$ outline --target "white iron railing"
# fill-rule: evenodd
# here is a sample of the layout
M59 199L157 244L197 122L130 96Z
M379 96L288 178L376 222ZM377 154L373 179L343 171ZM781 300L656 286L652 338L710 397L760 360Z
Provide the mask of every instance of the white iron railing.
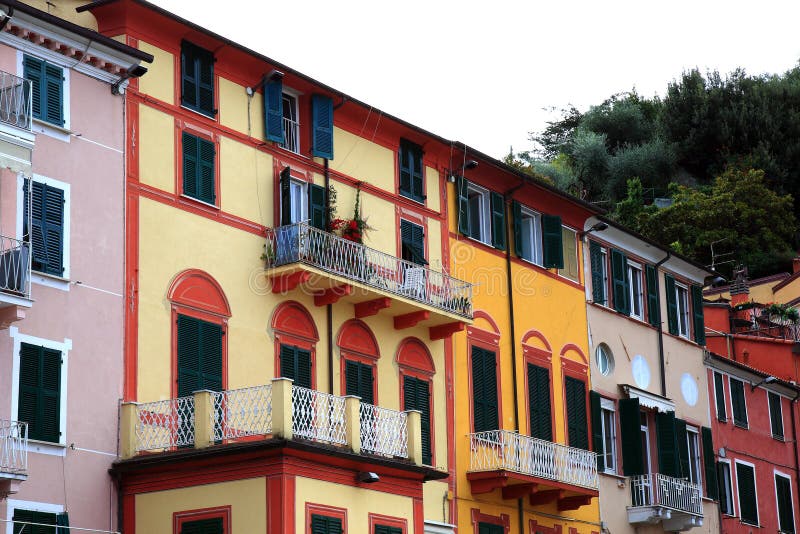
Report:
M190 446L194 444L194 396L186 396L181 398L136 404L136 450L141 451L167 449L184 446Z
M299 122L283 117L284 141L280 146L285 149L295 153L299 153Z
M476 472L481 471L506 470L528 475L597 490L599 484L596 463L596 453L562 445L504 430L494 430L470 434L470 471Z
M0 473L9 473L19 475L26 474L27 470L27 453L28 431L28 423L15 421L4 420L0 420Z
M686 480L655 473L630 477L631 507L652 506L659 506L686 513L702 516L703 512L701 490L699 485Z
M292 432L294 436L310 440L342 445L346 444L345 398L298 386L292 386Z
M30 244L20 240L0 235L0 291L30 298L30 271L31 267L30 256Z
M361 450L367 452L390 457L408 457L408 442L407 413L383 408L369 404L360 403L360 426Z
M272 430L272 385L263 385L219 392L211 392L213 405L212 416L213 440L217 441L234 439L249 436L270 434Z
M8 124L26 130L31 130L32 90L32 86L30 81L0 70L0 122Z
M267 269L297 262L305 263L375 288L397 294L464 317L472 317L472 285L444 274L379 251L313 227L306 223L297 223L272 229L268 232L266 248Z

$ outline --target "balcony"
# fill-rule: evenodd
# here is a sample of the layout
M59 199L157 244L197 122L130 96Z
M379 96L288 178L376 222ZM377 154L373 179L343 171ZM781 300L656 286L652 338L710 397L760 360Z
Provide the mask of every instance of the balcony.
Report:
M341 397L293 385L291 380L280 378L269 384L219 392L199 391L192 396L153 402L123 404L122 419L122 458L128 458L148 453L163 453L183 448L224 447L228 444L278 438L303 441L329 449L334 448L368 457L391 459L411 465L422 465L421 424L419 411L400 412L363 403L356 396Z
M592 497L597 497L599 484L595 453L554 443L504 430L496 430L469 434L470 465L467 477L470 482L473 494L487 493L500 488L503 499L517 499L528 495L531 505L538 505L556 501L560 511L576 509L590 503Z
M35 137L31 130L32 122L32 86L30 81L18 77L6 72L0 71L0 168L4 167L30 176L32 155Z
M441 339L463 328L464 323L472 320L472 285L414 263L404 260L315 228L303 222L275 228L268 232L265 256L273 293L285 293L299 288L313 294L316 305L324 305L340 301L352 303L358 318L376 314L390 307L396 330L418 325L429 326L432 339Z
M30 244L26 242L9 237L0 235L0 329L6 328L11 324L25 317L23 308L29 308L32 304L30 297L30 272L31 268L30 255Z
M653 524L661 523L664 531L683 531L702 525L703 513L701 490L699 485L686 480L671 477L657 473L649 474L630 477L631 503L627 510L629 522L634 525Z
M27 423L14 421L0 420L0 502L11 494L17 493L20 483L27 479Z

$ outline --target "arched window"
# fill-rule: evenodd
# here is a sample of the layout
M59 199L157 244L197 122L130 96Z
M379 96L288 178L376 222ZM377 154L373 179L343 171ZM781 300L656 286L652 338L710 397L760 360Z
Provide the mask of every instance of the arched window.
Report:
M296 301L286 301L279 305L274 311L271 323L271 327L275 335L275 371L276 376L293 379L295 385L313 389L315 385L314 369L315 355L315 347L319 337L314 321L306 308Z
M423 342L415 338L406 338L400 343L397 353L396 360L400 371L401 387L401 405L403 410L417 410L421 412L421 424L423 465L433 465L434 436L433 431L432 392L432 378L435 373L435 367L429 351Z
M373 334L367 325L358 319L348 320L341 328L336 342L340 350L342 384L341 391L346 395L354 395L360 397L363 403L372 404L377 404L377 361L380 356L379 346Z

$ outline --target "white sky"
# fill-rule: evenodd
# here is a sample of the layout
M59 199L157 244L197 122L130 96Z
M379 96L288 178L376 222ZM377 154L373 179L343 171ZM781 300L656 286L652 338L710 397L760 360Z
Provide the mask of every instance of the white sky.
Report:
M793 0L730 1L708 0L657 2L624 0L585 2L573 0L538 1L404 0L390 2L343 0L259 0L151 0L168 10L257 51L356 98L446 138L461 141L492 156L502 158L513 144L515 151L529 149L528 132L541 130L556 114L544 108L561 108L571 103L583 111L613 94L635 87L644 97L663 93L668 82L689 68L717 69L724 74L740 66L752 74L785 72L800 60L800 40L797 27L800 16L800 3Z

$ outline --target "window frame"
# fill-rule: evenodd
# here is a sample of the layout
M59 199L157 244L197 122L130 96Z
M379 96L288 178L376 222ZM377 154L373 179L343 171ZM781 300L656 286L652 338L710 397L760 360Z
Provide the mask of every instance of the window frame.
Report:
M223 523L223 534L229 534L231 531L231 505L216 507L173 512L172 516L173 520L173 534L180 534L184 523L201 520L221 518Z
M604 468L603 472L611 474L617 474L617 442L616 419L616 409L615 402L611 399L600 397L600 414L602 441L603 450L598 452L603 454ZM606 413L611 414L610 428L607 424L605 417ZM606 451L606 446L607 440L611 445L611 451ZM610 431L610 436L605 435L607 431ZM610 456L611 462L608 461ZM613 464L609 467L609 463Z
M727 486L725 490L730 506L725 512L722 508L722 503L720 499L720 512L725 515L731 517L735 517L736 508L733 491L733 479L731 465L731 461L728 459L720 459L718 462L718 466L726 470L727 478ZM725 484L724 476L722 478L722 471L718 469L718 479L720 484Z
M316 515L339 519L342 525L342 534L347 534L348 530L348 509L309 502L305 503L305 528L303 531L307 534L312 534L312 516Z
M522 255L519 256L522 260L543 268L544 256L543 246L542 217L541 213L521 204L520 207L520 212L522 216L522 221L520 221L520 227L523 233L526 228L530 228L529 240L523 238L523 242L527 244L530 248L530 259ZM523 221L529 221L531 224L523 224ZM538 262L536 257L538 251Z
M796 531L794 527L796 520L794 506L794 491L792 485L792 477L789 475L777 470L773 470L773 482L775 494L776 509L778 524L778 532L784 534L794 534ZM778 497L777 477L783 478L789 482L789 499L792 504L789 510L792 515L792 530L783 530L781 527L780 500Z
M561 230L562 234L562 243L564 267L557 269L558 276L567 280L580 284L581 276L580 277L581 265L578 247L579 242L578 237L578 230L562 224ZM568 258L570 257L567 253L568 241L572 242L575 261L575 278L569 276L568 265ZM570 239L566 239L565 232L571 233L572 237Z
M749 415L747 405L747 398L744 380L728 375L728 377L731 407L731 417L735 426L742 428L749 429ZM745 423L744 425L737 421L734 402L733 387L732 383L734 380L742 385L742 396L744 403L744 407L745 411L744 415Z
M401 529L402 534L407 534L408 530L408 519L397 517L374 513L370 512L368 515L368 529L369 534L375 534L375 528L378 526L383 526Z
M221 206L220 159L220 151L219 138L209 131L202 129L198 129L188 124L183 128L176 128L178 152L179 156L176 159L177 170L176 175L176 189L182 199L219 210ZM184 134L193 136L198 139L212 144L214 152L213 178L214 196L214 204L207 201L191 195L185 192L184 187L185 180L184 171L184 160L185 154L183 148L183 144ZM198 173L200 171L198 162Z
M62 190L64 197L62 233L62 261L63 273L58 275L31 269L31 282L69 292L70 286L69 282L71 274L70 262L71 222L71 185L66 182L34 173L29 182L38 182L44 185ZM21 175L19 192L23 205L27 201L25 190L25 177ZM18 223L21 237L24 233L24 209L18 211ZM29 208L33 211L32 199ZM31 266L32 264L32 251L31 253Z
M738 516L741 522L744 524L760 527L760 519L758 511L758 501L757 476L755 464L738 459L734 459L736 474L736 491L738 506ZM756 522L754 523L747 521L742 517L741 508L741 500L738 480L739 466L742 465L751 468L753 476L754 496L755 502Z
M35 58L49 63L62 69L63 78L62 89L62 107L63 126L54 124L31 116L32 132L41 133L65 142L70 142L71 118L70 104L71 66L74 61L66 61L66 56L37 47L35 50L17 50L16 62L17 76L24 79L24 56L29 55Z
M62 505L36 501L19 500L10 498L5 499L6 509L6 517L13 519L14 511L21 510L53 514L57 515L65 512L64 506ZM6 524L5 530L6 534L13 534L14 528L14 523L10 519Z
M767 397L767 401L769 414L770 428L772 438L781 442L785 441L785 437L783 419L783 415L782 396L777 393L767 390L765 390ZM771 398L777 398L778 413L780 420L780 434L776 434L775 429L773 426L772 409L772 405Z
M492 246L491 233L491 192L487 189L468 180L467 191L468 221L470 233L466 236L487 246ZM473 220L470 200L472 198L471 194L479 195L480 199L480 207L478 212L480 217L479 226L480 237L477 238L472 235Z
M300 93L283 85L281 97L282 101L283 117L284 142L277 145L281 148L295 154L301 154L301 141L300 102ZM286 126L287 122L294 124L294 138L290 144L289 130ZM294 115L294 119L285 115ZM293 142L294 150L291 147Z
M691 339L691 305L689 297L689 286L682 282L675 280L676 304L678 336L687 339ZM682 317L685 323L685 331L682 330L681 325L681 321ZM683 312L681 309L682 303L684 307Z
M689 480L699 486L701 495L703 495L704 481L703 477L702 452L700 437L700 430L698 427L686 424L687 447L689 459L689 463L690 471ZM692 454L692 447L694 444L694 457ZM692 475L696 475L696 480L692 480Z
M177 72L176 95L176 100L181 108L188 110L215 122L219 120L219 105L218 100L219 96L218 79L218 75L214 66L217 59L213 52L193 42L183 39L180 44L175 68ZM203 110L198 102L197 106L193 106L184 102L183 89L183 76L184 48L185 44L211 56L211 72L212 78L211 82L212 92L212 110ZM199 82L198 84L197 96L199 100ZM200 75L198 70L197 76L199 79Z
M607 344L603 342L600 342L595 349L595 364L601 375L608 376L613 373L615 366L615 360L613 354L613 352ZM607 363L606 367L607 367L606 371L604 372L601 366L601 361L600 354L604 354Z
M627 258L626 265L626 271L628 286L628 296L630 300L630 317L643 321L645 317L643 284L644 274L644 269L642 264ZM634 289L634 279L636 279L638 286L638 294ZM637 304L639 308L639 313L634 312ZM638 276L636 273L638 270Z
M299 218L289 224L295 224L308 221L310 220L309 212L308 189L308 182L291 176L289 180L290 186L290 205L292 210L296 209L295 203L299 203L300 211ZM283 220L283 201L279 198L278 206L279 208L279 220ZM295 198L294 191L300 190L299 198ZM290 213L289 220L293 220L292 213ZM279 187L279 197L281 195Z

